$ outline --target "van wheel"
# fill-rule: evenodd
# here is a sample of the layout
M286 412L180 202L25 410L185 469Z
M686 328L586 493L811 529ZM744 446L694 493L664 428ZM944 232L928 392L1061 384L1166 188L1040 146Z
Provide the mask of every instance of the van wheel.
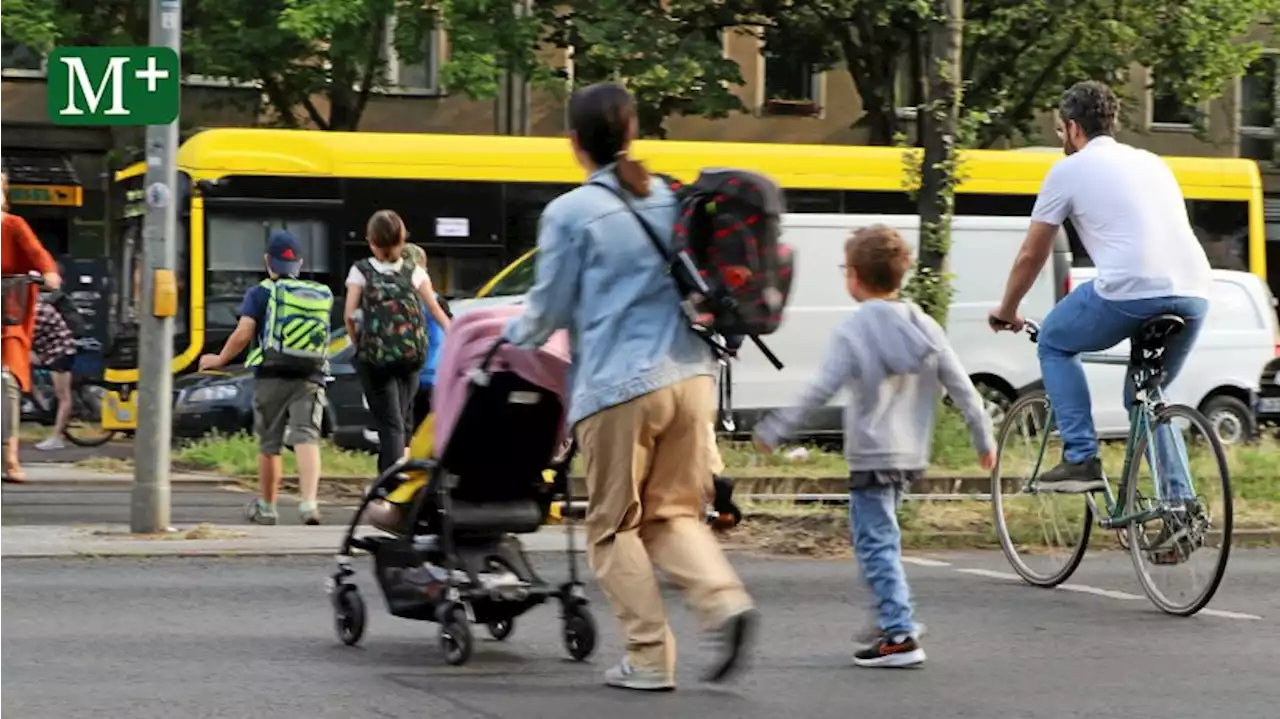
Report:
M1235 397L1227 395L1218 395L1208 399L1201 408L1222 445L1238 445L1252 440L1257 435L1257 424L1255 415L1244 402Z
M974 383L977 390L991 419L993 427L1001 427L1007 412L1017 398L1012 397L1003 389L980 380Z

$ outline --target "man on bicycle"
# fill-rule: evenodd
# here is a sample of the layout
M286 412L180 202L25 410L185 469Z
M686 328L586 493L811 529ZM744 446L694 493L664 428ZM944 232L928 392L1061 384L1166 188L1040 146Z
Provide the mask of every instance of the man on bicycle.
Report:
M1164 358L1165 385L1177 376L1199 333L1208 310L1212 276L1209 262L1191 227L1181 189L1165 161L1153 154L1115 141L1118 100L1112 89L1098 82L1079 82L1062 95L1056 125L1067 157L1054 165L1046 176L1035 204L1027 236L1011 271L1002 304L989 315L993 330L1021 331L1024 323L1017 310L1051 253L1060 226L1069 218L1098 276L1069 293L1044 319L1037 343L1043 380L1065 446L1063 462L1038 477L1042 491L1089 492L1105 487L1086 378L1078 354L1106 350L1129 338L1145 320L1166 313L1184 318L1187 328L1169 340ZM1156 433L1159 473L1169 481L1170 499L1191 499L1190 485L1178 456L1182 444L1171 427L1163 425ZM1126 404L1132 390L1126 382Z

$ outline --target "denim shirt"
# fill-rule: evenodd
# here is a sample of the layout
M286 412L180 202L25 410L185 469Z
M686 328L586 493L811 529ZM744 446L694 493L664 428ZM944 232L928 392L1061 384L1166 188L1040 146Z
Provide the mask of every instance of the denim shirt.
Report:
M570 402L567 421L569 426L598 412L696 376L716 374L710 349L690 328L680 309L680 296L663 260L637 221L620 200L605 189L587 184L556 198L544 210L540 220L535 283L527 295L524 312L505 327L504 338L525 349L540 346L558 329L569 330L572 359L569 378ZM665 241L675 223L677 208L675 197L663 182L654 178L649 198L630 198L632 205ZM612 164L594 172L588 180L618 187Z

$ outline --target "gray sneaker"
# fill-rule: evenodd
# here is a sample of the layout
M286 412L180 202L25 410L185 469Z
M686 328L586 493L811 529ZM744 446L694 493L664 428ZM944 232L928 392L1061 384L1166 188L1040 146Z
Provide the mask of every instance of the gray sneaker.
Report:
M675 682L662 671L647 669L637 669L631 666L625 657L619 664L605 671L604 679L606 686L641 691L670 691L675 689Z
M254 498L246 507L245 514L247 520L254 524L269 526L273 526L277 524L278 520L278 516L275 508L258 498Z
M300 519L303 524L309 526L316 526L322 524L322 518L316 502L301 502L299 506Z
M1036 478L1036 486L1039 491L1058 493L1086 493L1104 490L1107 484L1100 459L1095 457L1084 462L1075 463L1064 461Z

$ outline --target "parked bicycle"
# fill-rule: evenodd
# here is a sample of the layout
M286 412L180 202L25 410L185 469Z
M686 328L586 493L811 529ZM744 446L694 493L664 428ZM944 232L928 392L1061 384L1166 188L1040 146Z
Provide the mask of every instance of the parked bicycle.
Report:
M103 445L114 438L115 431L102 428L101 417L102 402L106 391L101 385L88 378L74 375L71 390L73 409L64 433L65 438L73 444L82 447L95 447ZM51 374L47 369L35 368L32 372L32 388L22 396L21 421L52 427L56 418L57 404Z
M1186 329L1183 318L1164 314L1144 322L1132 338L1128 360L1082 355L1082 362L1128 365L1127 388L1132 394L1129 430L1118 492L1107 482L1099 500L1094 493L1081 495L1039 491L1037 477L1061 455L1061 439L1055 429L1052 409L1046 395L1038 392L1024 396L1010 407L998 435L998 460L992 476L992 499L996 529L1004 554L1018 574L1031 585L1048 588L1064 583L1081 563L1094 526L1115 531L1122 547L1128 549L1144 592L1157 607L1170 614L1191 616L1208 604L1220 584L1228 562L1233 530L1233 504L1225 452L1208 419L1194 407L1166 403L1162 392L1166 341ZM1025 330L1033 343L1038 339L1039 324L1027 321ZM1191 580L1181 589L1168 587L1178 576ZM1187 477L1186 487L1169 479L1179 475ZM1197 450L1193 463L1187 447ZM1051 453L1048 448L1052 441L1058 445Z

